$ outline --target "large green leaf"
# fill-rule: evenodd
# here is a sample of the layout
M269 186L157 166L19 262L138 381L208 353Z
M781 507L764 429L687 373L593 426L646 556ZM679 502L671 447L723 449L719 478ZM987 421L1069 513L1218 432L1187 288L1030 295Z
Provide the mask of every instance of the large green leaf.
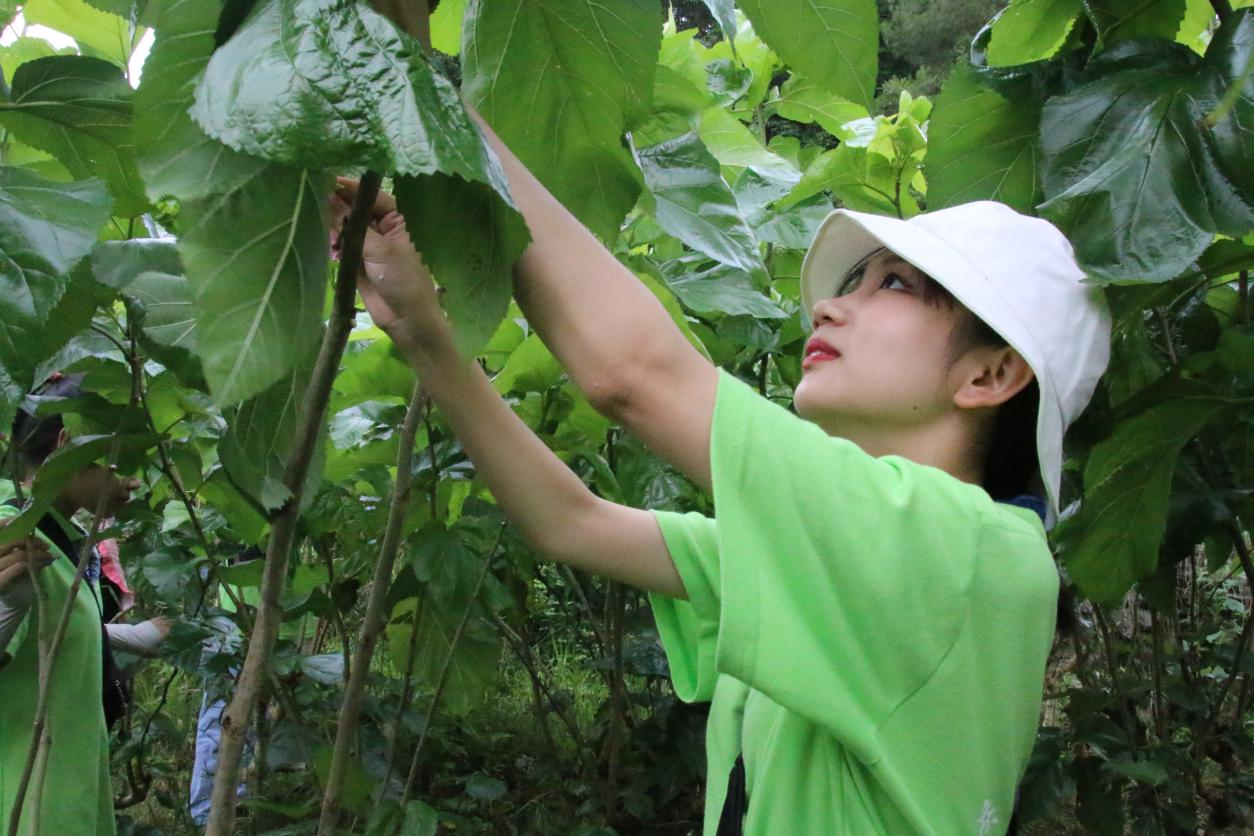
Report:
M29 23L47 26L73 38L84 52L121 66L128 64L135 46L143 35L143 27L133 28L129 21L107 11L103 11L81 0L27 0L23 5L24 19Z
M457 176L436 174L414 178L398 177L395 187L398 206L406 218L408 233L434 276L446 289L442 302L453 323L459 350L467 356L477 352L489 339L508 309L512 288L512 266L530 241L526 225L521 216L498 192L481 183L467 181ZM457 223L449 224L447 218L457 218Z
M109 218L110 197L99 179L64 183L48 181L24 169L0 167L0 367L4 367L0 417L11 419L15 396L32 387L35 368L89 322L96 305L89 288L84 288L71 299L66 296L71 270L91 249L98 232Z
M879 18L875 0L741 0L740 7L750 19L757 34L794 70L848 100L869 108L874 97L879 45Z
M467 0L443 0L430 15L430 32L432 47L450 55L460 54L461 31Z
M646 205L661 227L692 248L722 263L750 272L762 271L757 241L745 221L733 194L721 176L718 163L695 134L690 133L643 150L638 154L648 191Z
M817 123L827 132L844 140L849 139L852 134L845 126L851 122L868 116L867 109L861 105L829 92L813 82L798 75L792 75L780 89L780 97L776 105L778 114L787 119L805 124Z
M1254 202L1254 8L1246 8L1236 13L1216 32L1205 60L1211 61L1224 85L1222 105L1231 103L1232 107L1210 129L1225 174L1233 180L1247 204ZM1249 236L1253 224L1242 231L1236 231L1232 237Z
M127 240L105 241L96 245L91 254L92 271L98 281L115 289L123 289L143 273L154 272L179 275L183 272L174 238L137 238Z
M99 179L58 184L21 169L0 166L0 339L6 325L17 322L41 322L65 290L66 275L75 264L90 252L99 230L109 218L110 204L108 195Z
M1121 42L1089 63L1087 81L1068 94L1050 99L1044 107L1040 132L1044 161L1041 181L1046 202L1040 208L1066 232L1071 233L1078 257L1091 274L1102 279L1166 280L1180 274L1201 254L1216 232L1240 236L1254 226L1248 183L1254 178L1251 140L1238 134L1254 112L1249 96L1244 95L1226 135L1199 130L1199 123L1217 103L1229 84L1233 67L1243 67L1254 48L1254 20L1248 10L1237 13L1214 42L1204 60L1179 44L1147 39Z
M101 242L92 252L92 267L96 279L104 285L121 290L128 304L128 313L139 328L139 339L146 352L180 377L187 385L204 388L203 372L196 354L196 328L192 289L185 276L174 238Z
M1040 125L1040 104L1034 101L1011 101L995 90L981 84L975 71L963 61L949 77L936 101L929 125L929 146L925 162L928 187L928 207L933 210L975 200L988 199L1003 202L1022 212L1031 213L1039 200L1037 135Z
M11 80L16 70L24 63L40 58L49 57L60 54L74 54L74 47L67 47L59 50L46 40L42 38L31 36L20 36L7 45L0 46L0 68L6 81Z
M1153 37L1172 40L1180 29L1186 10L1186 0L1084 0L1084 5L1097 30L1102 43L1107 46L1121 40L1137 37Z
M736 169L748 167L771 177L795 181L799 179L799 172L786 160L765 148L741 121L725 109L716 107L704 110L701 115L699 130L700 139L710 153L721 165Z
M1009 6L994 20L987 50L987 61L990 66L1009 66L1043 60L1053 56L1067 39L1081 10L1081 0L1012 0Z
M283 377L312 350L319 337L327 281L328 237L326 198L330 188L329 178L310 171L272 165L230 192L186 201L180 219L186 224L178 246L194 294L199 352L214 399L223 405L251 397Z
M142 314L142 332L149 340L163 346L192 353L197 350L196 327L191 290L185 276L153 272L146 272L138 276L126 290L127 297L133 300L134 305Z
M0 426L9 426L14 415L13 410L23 397L47 371L41 372L41 366L51 360L73 337L89 327L99 304L107 304L110 294L92 279L91 273L81 264L69 274L65 292L43 320L24 319L19 317L7 318L0 327Z
M1061 523L1057 535L1066 568L1086 596L1104 605L1116 605L1133 583L1155 571L1166 522L1169 495L1176 462L1181 449L1202 427L1223 413L1228 404L1218 397L1200 395L1174 398L1149 408L1121 424L1110 438L1095 447L1085 467L1085 498L1079 513Z
M718 265L705 270L694 270L691 265L684 263L664 271L668 286L687 308L700 313L716 313L728 315L745 315L763 319L783 319L788 314L754 286L749 276L743 272L725 265Z
M210 0L162 0L151 12L154 16L157 36L144 68L141 84L135 94L134 134L137 150L137 164L151 200L174 194L185 200L213 192L229 191L263 171L265 162L233 150L205 135L186 112L193 99L195 83L214 50L219 4Z
M621 0L611 5L584 0L472 0L468 9L462 54L464 83L463 92L523 162L572 213L603 239L612 239L640 192L640 175L622 144L623 130L647 117L661 34L661 5L651 0Z
M198 85L190 114L207 134L235 149L279 163L324 168L363 166L408 175L441 172L487 182L491 162L480 134L469 120L452 84L429 69L418 42L402 33L386 18L356 0L269 0L258 5L229 41L213 54Z
M102 176L115 198L114 213L129 216L141 213L147 205L133 159L134 149L131 136L131 90L119 68L103 60L78 56L53 56L24 63L14 75L9 96L0 91L0 126L6 127L23 142L55 156L76 180Z

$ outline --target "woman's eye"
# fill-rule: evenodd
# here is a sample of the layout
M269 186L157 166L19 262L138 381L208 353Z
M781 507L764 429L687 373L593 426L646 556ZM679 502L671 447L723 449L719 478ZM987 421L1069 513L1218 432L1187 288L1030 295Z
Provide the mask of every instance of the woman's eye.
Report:
M910 290L910 284L906 280L896 273L888 273L881 282L881 288L906 290Z

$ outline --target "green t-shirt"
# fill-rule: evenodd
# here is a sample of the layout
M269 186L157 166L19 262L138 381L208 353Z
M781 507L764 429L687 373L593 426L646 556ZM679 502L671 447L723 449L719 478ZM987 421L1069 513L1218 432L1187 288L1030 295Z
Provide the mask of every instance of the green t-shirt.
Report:
M102 677L101 614L95 597L85 579L76 597L67 630L54 664L50 686L47 726L52 738L45 776L40 828L42 833L93 836L115 833L108 755L108 739L101 697ZM38 690L38 639L34 603L6 650L12 658L0 671L0 827L6 829L30 743ZM51 542L50 550L59 557L41 572L49 595L45 613L56 621L64 605L77 567ZM0 481L0 503L13 496L12 483ZM22 834L26 831L32 800L29 791L23 809ZM17 515L16 508L0 504L0 519Z
M1039 518L1032 511L993 502L984 491L936 469L891 455L878 459L759 396L736 378L722 372L710 436L715 516L654 512L690 600L650 596L678 695L686 701L712 701L707 734L708 782L704 834L715 834L734 760L743 751L748 799L746 834L984 834L1005 832L1017 785L1033 747L1056 611L1058 578Z

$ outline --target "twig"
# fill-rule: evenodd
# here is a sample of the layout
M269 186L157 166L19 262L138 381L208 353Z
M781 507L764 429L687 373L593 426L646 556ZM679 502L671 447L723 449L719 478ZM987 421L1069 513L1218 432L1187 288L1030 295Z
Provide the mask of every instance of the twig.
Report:
M384 780L379 785L377 800L381 801L386 793L395 770L395 761L399 738L399 732L405 709L410 704L413 688L413 677L418 645L418 626L421 610L421 601L416 599L411 620L411 630L407 650L405 666L402 680L403 684L392 725L392 729L387 758L387 769Z
M351 644L347 628L338 607L332 600L332 614L330 620L341 642L343 663L343 681L348 685L353 667L351 659ZM312 539L314 549L323 559L328 571L328 588L333 590L335 583L333 557L330 551L320 539ZM320 652L322 641L326 632L315 638L315 652Z
M335 286L332 312L298 416L294 446L285 467L283 483L291 494L273 520L265 562L257 619L236 690L222 723L220 751L206 836L226 836L231 833L235 812L235 797L246 732L257 695L264 680L282 614L280 599L296 528L305 479L323 423L330 392L354 319L354 303L358 274L362 266L362 248L381 180L380 174L372 169L363 175L341 238L341 260Z
M384 608L401 539L401 528L409 502L413 471L415 438L420 414L429 410L429 403L424 396L420 385L415 383L401 430L396 461L396 474L385 531L374 573L366 611L359 630L357 647L346 689L338 716L336 738L322 803L318 831L321 836L333 836L339 816L341 793L349 755L356 737L362 698L374 650L384 625Z

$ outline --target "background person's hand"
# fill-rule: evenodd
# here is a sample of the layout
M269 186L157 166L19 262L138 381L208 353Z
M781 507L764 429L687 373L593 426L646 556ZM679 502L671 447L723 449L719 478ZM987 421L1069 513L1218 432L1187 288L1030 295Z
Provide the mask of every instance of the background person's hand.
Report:
M167 639L174 623L173 619L165 616L159 616L149 619L148 623L152 624L160 634L160 642Z
M397 342L420 346L441 334L447 327L432 278L411 241L403 217L397 209L392 195L381 191L375 204L363 248L363 268L358 277L359 293L374 322ZM339 257L339 231L344 220L348 217L356 193L357 181L340 177L338 190L330 198L333 258Z
M28 564L38 571L52 563L55 558L43 541L31 537L0 545L0 595L27 594L33 593L30 583Z

